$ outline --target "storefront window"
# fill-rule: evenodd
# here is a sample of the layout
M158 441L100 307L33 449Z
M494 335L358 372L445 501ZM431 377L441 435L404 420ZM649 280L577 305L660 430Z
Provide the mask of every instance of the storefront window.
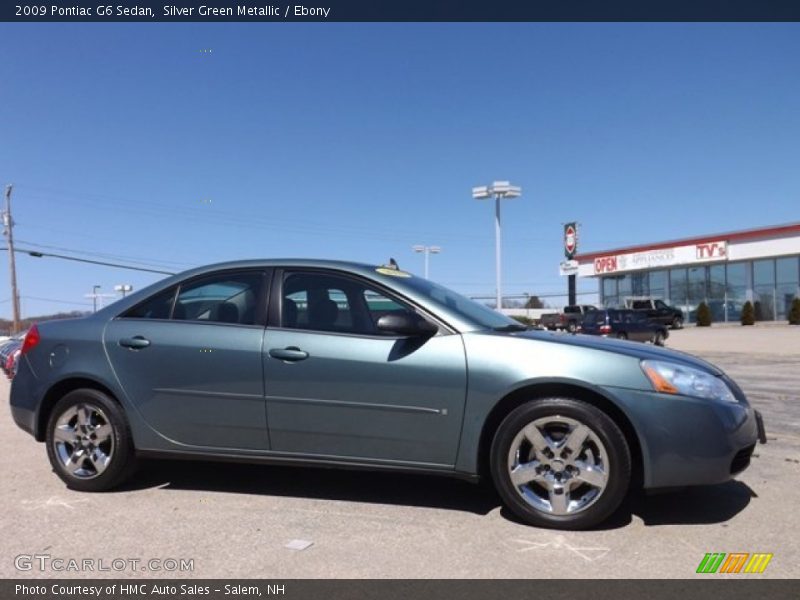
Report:
M683 268L670 269L670 287L669 296L671 305L682 309L686 315L688 313L687 296L687 270Z
M647 272L642 272L640 273L635 273L631 275L632 291L632 296L648 296L650 292L650 289Z
M726 307L725 265L712 265L708 269L708 282L707 299L713 322L722 322L726 320Z
M613 277L606 277L602 279L603 289L603 304L606 306L616 306L618 302L617 279Z
M687 298L689 322L696 322L696 313L698 305L706 300L706 267L693 267L688 270Z
M649 281L649 294L656 299L667 299L667 271L663 270L650 272Z
M775 320L775 261L771 259L765 260L754 261L753 266L754 290L754 300L755 316L756 320Z
M798 294L798 287L800 284L800 260L798 256L776 259L776 298L777 320L786 320L790 311L792 302Z
M747 299L747 263L733 263L726 266L727 276L726 286L727 298L727 317L728 321L737 321L740 319L743 306Z

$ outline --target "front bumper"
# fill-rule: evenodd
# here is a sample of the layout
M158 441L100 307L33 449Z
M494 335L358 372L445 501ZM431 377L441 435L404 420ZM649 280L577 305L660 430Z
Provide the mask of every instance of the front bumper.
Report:
M766 442L762 416L743 400L738 404L642 391L615 388L609 390L620 402L638 435L643 457L644 487L648 489L714 484L725 482L746 468L758 441Z

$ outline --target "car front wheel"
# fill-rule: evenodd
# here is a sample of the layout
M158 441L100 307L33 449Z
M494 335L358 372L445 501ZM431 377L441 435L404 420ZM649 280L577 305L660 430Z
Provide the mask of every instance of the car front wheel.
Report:
M497 489L506 506L519 518L530 525L561 529L585 529L601 523L617 509L627 493L631 476L631 455L624 436L614 422L601 410L585 402L568 398L548 398L529 402L512 411L503 421L495 434L490 457L492 476Z
M47 452L53 469L69 488L81 491L104 491L117 486L131 475L135 467L135 453L130 429L121 407L104 393L91 389L79 389L69 393L58 401L50 415L46 438Z

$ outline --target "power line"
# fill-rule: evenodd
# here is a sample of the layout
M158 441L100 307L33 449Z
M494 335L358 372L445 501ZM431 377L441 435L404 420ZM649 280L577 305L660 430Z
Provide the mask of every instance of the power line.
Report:
M186 263L156 259L151 259L126 255L122 255L92 251L79 250L63 247L36 243L25 240L17 239L17 242L30 246L64 251L76 254L81 254L113 259L118 259L137 264L149 266L162 266L171 264L175 265L190 266L196 266L191 263Z
M28 299L47 302L59 303L75 305L86 306L91 306L93 303L83 302L79 302L57 299L39 297L35 296L24 295L21 297Z
M30 249L17 248L13 251L16 253L25 253L35 258L47 257L56 258L78 262L137 271L171 275L176 274L173 272L160 270L108 262L81 258L46 252L42 252ZM8 248L0 248L0 250L8 250Z

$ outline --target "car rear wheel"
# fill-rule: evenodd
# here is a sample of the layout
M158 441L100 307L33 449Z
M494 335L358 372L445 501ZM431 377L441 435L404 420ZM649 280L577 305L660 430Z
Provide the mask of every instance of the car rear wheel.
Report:
M47 452L53 469L69 488L81 491L105 491L117 486L130 476L135 468L135 453L130 429L121 407L104 393L91 389L79 389L69 393L58 401L49 418L46 438Z
M490 460L494 483L506 506L518 517L530 525L561 529L585 529L601 523L617 509L627 493L631 476L631 457L624 435L610 418L598 408L578 400L566 398L547 398L529 402L512 411L500 425L493 441Z
M627 340L628 338L627 334L624 332L619 332L616 337L621 340Z
M577 329L577 324L574 322L569 322L566 327L567 331L570 333L575 333Z
M653 336L652 341L653 344L657 346L664 346L664 342L665 340L663 332L659 331L656 331Z
M680 317L675 317L672 322L671 325L672 329L682 329L683 325L683 319Z

